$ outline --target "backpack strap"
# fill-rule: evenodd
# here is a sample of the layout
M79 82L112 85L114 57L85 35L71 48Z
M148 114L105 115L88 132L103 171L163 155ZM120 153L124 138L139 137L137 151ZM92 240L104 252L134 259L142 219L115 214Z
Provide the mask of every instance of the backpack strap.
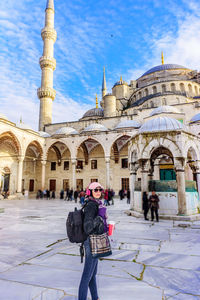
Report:
M81 263L83 263L84 252L84 248L83 243L81 243L80 247L79 251L80 249Z

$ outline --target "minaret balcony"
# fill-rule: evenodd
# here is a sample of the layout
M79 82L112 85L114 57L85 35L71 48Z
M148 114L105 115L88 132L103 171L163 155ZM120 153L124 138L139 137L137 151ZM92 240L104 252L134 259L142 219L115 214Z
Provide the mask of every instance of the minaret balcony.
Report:
M54 42L54 44L57 38L57 33L54 28L53 28L46 27L42 29L41 34L43 41L46 39L52 39Z
M50 99L54 100L56 95L56 91L52 88L48 87L46 88L38 88L37 93L39 99L44 98L52 98Z
M46 67L50 68L54 71L56 67L56 60L52 57L43 56L39 59L41 60L39 61L41 69L45 68Z

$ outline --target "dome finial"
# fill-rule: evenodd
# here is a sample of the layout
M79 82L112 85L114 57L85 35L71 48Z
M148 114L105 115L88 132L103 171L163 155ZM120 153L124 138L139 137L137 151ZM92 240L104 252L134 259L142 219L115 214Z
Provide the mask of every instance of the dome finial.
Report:
M161 60L163 66L164 63L164 59L163 50L161 53Z
M96 108L98 108L98 98L96 93Z

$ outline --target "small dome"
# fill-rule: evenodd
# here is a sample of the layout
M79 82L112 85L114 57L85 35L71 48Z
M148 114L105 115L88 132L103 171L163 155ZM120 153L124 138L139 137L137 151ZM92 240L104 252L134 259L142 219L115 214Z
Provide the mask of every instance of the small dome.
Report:
M17 127L25 130L33 130L30 126L20 121L21 122L17 124Z
M115 127L115 129L126 128L137 128L141 127L141 124L138 122L134 120L124 120L126 121L122 121L116 125L118 126Z
M190 121L190 123L193 123L200 122L200 113L199 113L195 115L194 115Z
M154 67L150 69L141 76L142 77L149 74L160 71L168 70L179 69L189 69L181 65L173 64L161 64L163 65L159 65Z
M83 115L82 119L83 118L88 117L93 117L95 116L102 117L104 116L103 109L101 108L94 108L89 110Z
M39 135L42 137L47 138L45 137L50 137L50 133L49 135L48 133L43 131L39 131Z
M0 115L0 119L3 119L8 120L8 119L5 115L1 114Z
M165 105L167 106L161 106L156 108L151 112L150 116L152 116L163 113L169 114L176 113L174 114L181 113L178 109L172 106L169 106Z
M113 87L120 85L128 85L128 83L121 79L123 78L121 76L120 81L117 81L114 85Z
M143 124L139 130L139 133L149 132L168 131L172 131L182 129L184 128L184 125L179 121L175 119L168 117L158 117L147 121Z
M87 127L83 130L83 132L88 131L107 131L108 129L104 126L100 124L96 123L94 124L92 124Z
M55 133L52 134L55 135L67 135L74 134L78 134L78 133L74 128L70 127L63 127L59 128Z

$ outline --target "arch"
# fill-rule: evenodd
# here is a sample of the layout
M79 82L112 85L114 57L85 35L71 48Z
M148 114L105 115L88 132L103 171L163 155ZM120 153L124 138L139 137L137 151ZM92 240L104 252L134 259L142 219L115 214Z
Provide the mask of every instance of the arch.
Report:
M127 144L130 138L130 135L122 135L116 139L115 140L112 144L110 150L110 155L113 147L114 156L114 159L115 163L118 163L119 161L120 152Z
M57 140L53 139L55 140L50 140L50 143L47 144L46 151L44 151L43 156L46 157L47 157L50 149L54 144L59 143L64 145L69 150L70 154L70 157L72 153L71 149L72 150L70 146L70 145L67 144L69 143L65 143L67 142L62 140L62 141Z
M96 143L102 147L104 154L105 157L105 149L101 142L96 139L97 138L91 137L87 137L85 138L77 145L76 146L76 151L75 149L76 157L77 157L78 150L82 145L84 143L87 141L95 141ZM84 146L82 148L83 150L84 152L85 150L83 148ZM91 150L92 151L94 148Z
M153 94L156 94L157 92L157 87L155 86L153 86L152 89Z
M144 91L146 97L147 96L149 95L148 89L146 87Z
M200 152L196 144L194 144L196 143L192 141L188 141L184 147L184 157L187 158L188 156L188 151L192 157L192 160L200 160Z
M0 138L0 143L2 143L6 141L6 140L10 140L14 143L12 145L15 153L17 154L15 155L20 155L22 154L22 150L21 145L19 141L15 135L11 132L10 131L6 131L6 132L1 133Z
M142 95L141 90L138 94L138 99L141 99L142 97Z
M170 149L170 151L173 155L173 157L182 157L183 155L179 147L172 141L168 139L164 138L163 139L157 140L153 139L148 145L144 146L143 150L141 152L141 157L142 159L146 159L150 158L152 153L156 148L163 147L167 149Z
M166 85L164 84L161 85L162 93L165 93L166 91Z
M24 153L26 154L27 151L29 147L33 146L36 147L39 153L39 154L38 158L39 156L42 157L43 155L43 149L41 145L38 141L34 140L30 142L27 146Z
M181 92L185 92L185 87L184 83L180 83L180 90Z
M176 90L176 88L175 83L171 83L170 85L172 93L173 92L177 91Z
M61 149L60 150L59 145L61 145L61 147L63 146L67 148L69 151L71 156L71 154L70 150L65 143L58 141L55 142L55 140L48 148L46 153L46 157L47 159L50 150L53 149L55 151L59 167L61 165L62 157ZM65 148L64 151L66 150Z
M188 89L189 93L191 93L192 95L193 90L192 89L192 85L190 84L188 84Z
M151 153L150 160L155 161L160 155L164 154L168 156L173 160L173 155L169 149L164 147L161 145L162 146L153 149Z

